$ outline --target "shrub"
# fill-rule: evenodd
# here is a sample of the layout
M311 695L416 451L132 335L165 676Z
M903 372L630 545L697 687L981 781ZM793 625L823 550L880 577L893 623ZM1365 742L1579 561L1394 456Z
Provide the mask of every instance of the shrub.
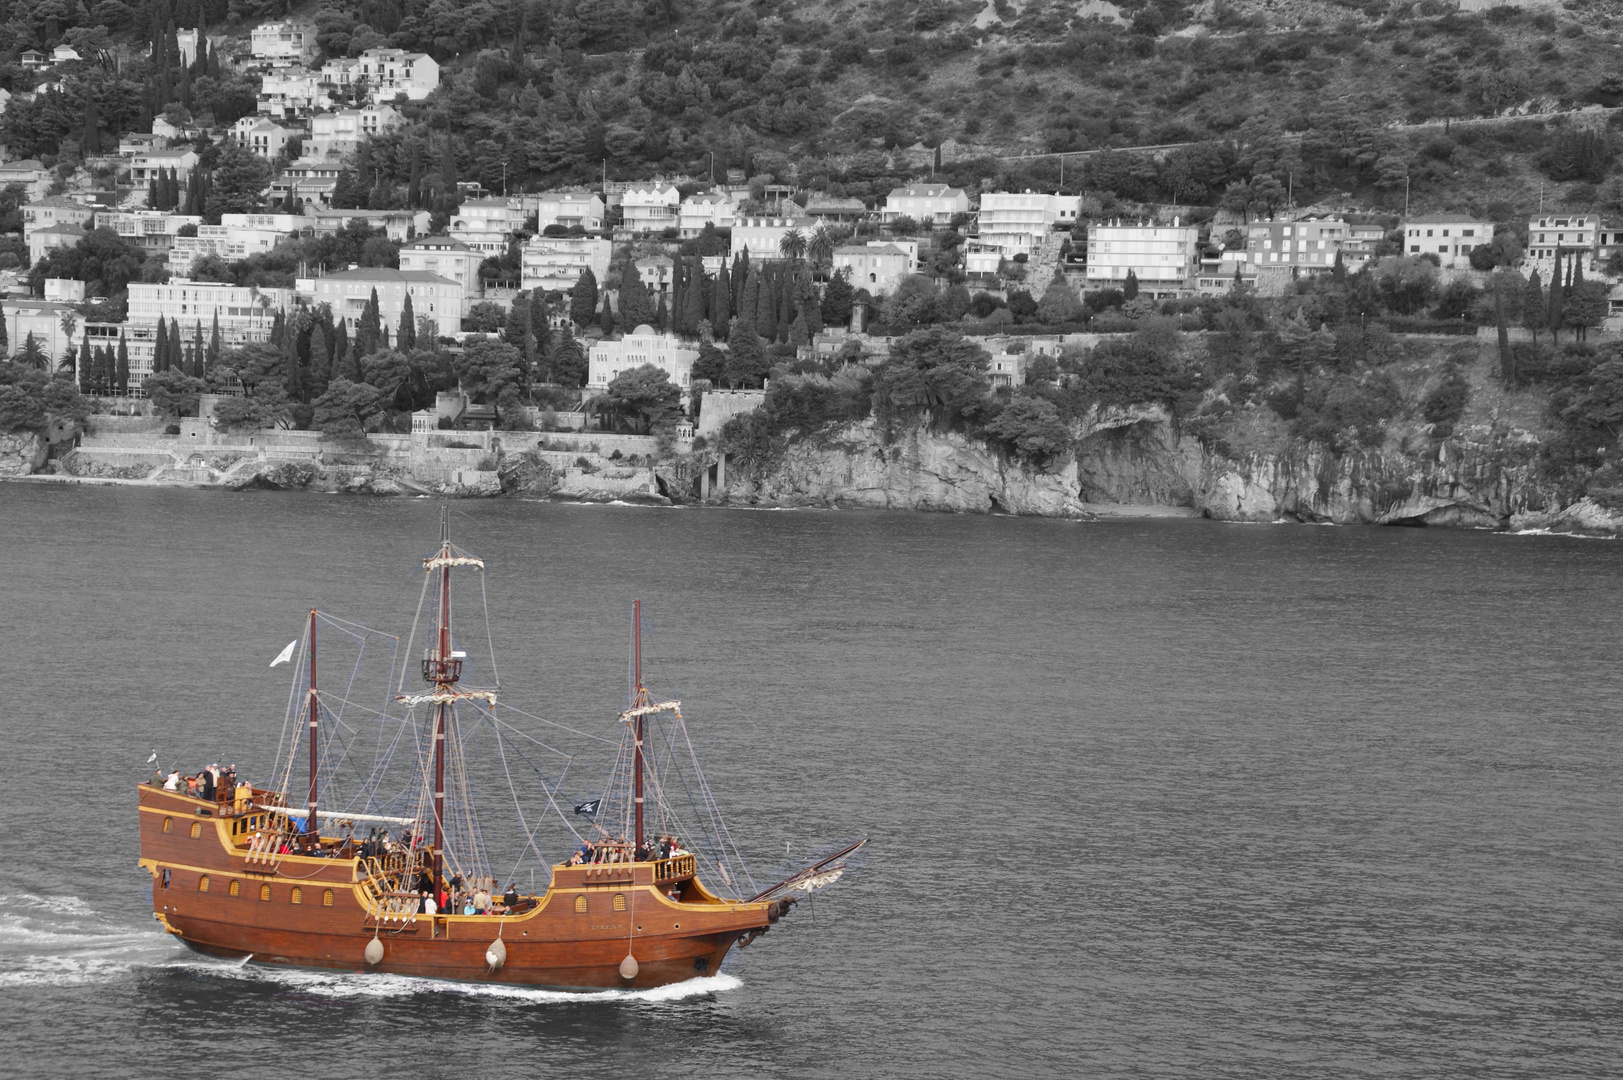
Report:
M1456 367L1450 367L1441 382L1424 399L1421 406L1422 417L1433 426L1433 437L1439 439L1445 438L1452 434L1465 409L1469 396L1469 385L1462 371Z
M164 428L163 433L166 435L174 435L178 436L181 432L180 427L176 424L171 423Z

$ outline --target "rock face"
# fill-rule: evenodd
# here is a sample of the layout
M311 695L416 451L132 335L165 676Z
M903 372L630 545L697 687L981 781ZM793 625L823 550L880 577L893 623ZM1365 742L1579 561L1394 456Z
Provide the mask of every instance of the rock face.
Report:
M314 467L307 464L282 461L267 461L248 471L236 475L225 485L234 490L301 490L308 489L316 479L317 473Z
M1597 535L1623 534L1623 514L1588 501L1565 507L1560 494L1537 475L1535 437L1510 429L1468 428L1438 445L1425 442L1409 453L1395 446L1338 456L1316 444L1290 443L1268 451L1233 456L1177 431L1164 411L1151 407L1099 413L1081 427L1075 456L1038 469L961 435L914 428L887 444L870 419L821 438L791 442L779 459L763 467L729 460L726 500L761 505L817 505L1066 516L1084 515L1102 504L1185 507L1219 520L1424 525L1482 528L1543 528Z
M47 441L38 433L25 431L0 436L0 476L25 476L33 474L44 464L47 454Z
M848 427L832 439L792 443L773 467L753 472L729 463L727 499L734 502L789 506L816 505L970 512L1005 512L1049 516L1082 515L1076 462L1069 461L1055 471L1035 470L1005 460L996 452L959 434L914 429L887 446L870 420Z

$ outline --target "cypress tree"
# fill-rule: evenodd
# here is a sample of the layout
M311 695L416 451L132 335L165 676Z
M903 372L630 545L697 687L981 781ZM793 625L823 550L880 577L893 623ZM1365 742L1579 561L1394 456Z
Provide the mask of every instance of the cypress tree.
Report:
M81 342L78 363L78 370L81 392L87 394L93 392L96 380L95 361L89 341L88 334L81 336Z
M350 337L346 320L339 318L336 322L328 357L326 363L322 369L320 381L324 385L330 378L330 373L337 362L349 351L350 343Z
M665 295L661 293L658 300L654 317L654 328L662 332L667 330L669 323L669 317L666 304Z
M178 320L171 318L169 322L169 332L168 337L169 353L168 366L185 372L183 346L182 338L178 326Z
M193 346L194 356L194 363L197 369L194 373L200 377L205 376L208 370L206 363L207 352L203 337L200 319L195 321Z
M611 310L609 297L605 291L602 300L602 307L598 320L599 327L605 338L613 335L615 328L615 320Z
M416 338L416 325L414 311L411 297L409 293L404 298L396 339L399 350L408 353L415 348Z
M7 322L5 317L3 304L0 304L0 359L4 359L9 357L9 348Z
M712 287L708 315L715 339L719 341L726 341L733 309L731 304L732 294L732 284L727 267L724 262L718 269L717 276Z
M1538 333L1544 320L1545 310L1545 297L1540 273L1536 267L1532 271L1526 284L1523 301L1523 323L1533 334L1535 348L1537 347Z
M686 261L678 254L673 259L671 280L669 314L671 318L670 328L678 334L682 334L681 320L684 313L683 295ZM663 293L660 299L659 309L656 316L665 310Z
M121 330L118 343L116 362L116 382L118 391L123 394L127 394L129 387L129 360L126 339Z
M286 329L285 317L283 311L279 309L274 315L269 337L269 343L279 348L283 345Z
M1563 305L1564 289L1562 284L1563 270L1563 257L1558 247L1556 257L1555 270L1549 291L1548 320L1553 340L1559 340L1559 332L1563 319Z
M598 287L596 277L589 267L584 269L576 283L571 289L571 303L570 312L571 318L576 325L583 328L591 322L598 305Z
M699 324L706 319L705 289L707 284L704 275L702 265L696 257L691 259L688 273L685 280L682 298L682 312L678 319L679 332L695 337L699 331Z
M167 370L168 364L167 329L165 322L161 318L157 324L154 350L153 371L157 373Z
M218 317L218 308L214 312L210 339L207 354L207 362L211 370L218 364L222 353L223 343Z
M352 349L357 353L357 357L369 355L377 350L381 337L381 322L377 292L374 287L359 319Z

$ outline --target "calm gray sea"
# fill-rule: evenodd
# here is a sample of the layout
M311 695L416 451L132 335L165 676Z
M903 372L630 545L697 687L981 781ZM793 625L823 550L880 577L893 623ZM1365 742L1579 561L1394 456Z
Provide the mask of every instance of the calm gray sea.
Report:
M712 989L589 998L233 966L195 957L159 933L137 857L134 786L154 748L167 759L228 760L264 778L287 703L287 669L266 669L311 605L390 630L410 619L421 575L412 564L437 538L437 503L312 496L0 484L3 752L0 761L0 1073L81 1077L166 1075L495 1077L1604 1076L1623 1069L1623 735L1619 723L1623 545L1563 538L1423 530L1248 526L1169 520L1098 523L850 512L758 512L477 502L452 504L454 538L486 559L502 683L550 717L610 735L625 695L627 600L641 596L653 625L654 689L680 694L729 822L763 876L792 854L856 834L873 838L864 866L738 957Z

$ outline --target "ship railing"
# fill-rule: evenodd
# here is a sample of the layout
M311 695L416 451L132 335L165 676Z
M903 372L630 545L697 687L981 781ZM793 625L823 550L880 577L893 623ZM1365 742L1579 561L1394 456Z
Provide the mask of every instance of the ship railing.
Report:
M676 881L693 877L696 872L696 861L694 855L682 855L656 861L654 868L654 882L659 883Z
M387 869L385 863L393 857L386 856L380 859L375 857L363 860L366 872L358 883L364 897L368 920L375 924L397 923L407 925L414 923L418 914L419 898L414 894L400 890L400 872Z

